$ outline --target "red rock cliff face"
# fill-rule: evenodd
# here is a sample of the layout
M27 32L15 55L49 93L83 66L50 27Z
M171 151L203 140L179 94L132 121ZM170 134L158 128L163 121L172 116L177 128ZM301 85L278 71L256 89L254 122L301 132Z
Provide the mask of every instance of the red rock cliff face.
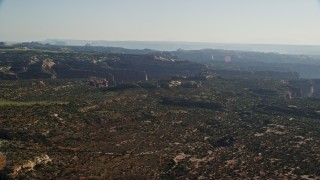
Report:
M291 80L293 81L289 81L288 85L290 93L291 93L293 99L294 98L305 98L319 96L319 80Z
M314 81L313 79L314 85L314 95L318 97L320 97L320 79L315 79Z
M107 77L106 77L109 83L110 81L110 85L114 85L123 83L130 82L144 81L148 80L148 78L146 72L142 71L132 70L112 69L107 69L106 71Z

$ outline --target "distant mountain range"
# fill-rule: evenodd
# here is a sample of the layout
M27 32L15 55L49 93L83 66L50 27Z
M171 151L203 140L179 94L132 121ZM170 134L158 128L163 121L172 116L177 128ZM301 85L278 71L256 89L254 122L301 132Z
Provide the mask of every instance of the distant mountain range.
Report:
M90 46L98 46L115 47L119 47L131 49L151 49L161 51L174 51L178 49L190 50L209 49L239 50L244 51L270 52L278 53L283 54L294 54L298 55L302 54L309 55L320 55L320 45L292 45L270 44L239 44L217 43L189 42L179 42L157 41L114 41L96 40L92 41L88 40L83 40L61 39L47 39L41 43L48 43L54 45L60 45L83 46L85 45Z

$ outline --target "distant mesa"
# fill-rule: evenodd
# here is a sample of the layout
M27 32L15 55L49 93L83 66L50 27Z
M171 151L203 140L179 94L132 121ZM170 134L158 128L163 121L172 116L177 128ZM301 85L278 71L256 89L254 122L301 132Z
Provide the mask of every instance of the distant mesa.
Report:
M182 42L150 41L123 41L91 40L83 40L61 39L48 39L42 42L45 43L49 43L53 45L62 45L79 46L83 46L88 43L89 43L93 46L116 47L120 47L130 49L152 49L158 51L174 51L178 50L179 52L190 50L213 49L231 50L244 51L267 52L271 52L285 54L294 54L299 55L303 54L314 55L320 55L320 45L300 45L262 44L243 44L221 43L216 43L194 42Z

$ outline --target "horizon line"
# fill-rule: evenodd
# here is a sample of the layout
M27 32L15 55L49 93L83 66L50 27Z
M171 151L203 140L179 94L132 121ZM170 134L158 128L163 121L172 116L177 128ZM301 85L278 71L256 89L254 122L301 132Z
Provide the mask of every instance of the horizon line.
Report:
M51 40L68 41L82 41L95 42L99 41L112 42L135 42L154 43L180 43L207 44L222 44L229 45L227 44L242 45L270 45L297 46L320 46L320 44L300 44L280 43L253 43L247 42L249 43L231 42L216 42L196 41L184 41L178 40L180 41L161 40L104 40L106 39L95 40L75 39L71 39L67 38L65 39L61 38L54 39L56 38L48 38L44 40L38 40L32 41L34 40L28 41L0 41L0 42L19 43L38 42L43 42Z

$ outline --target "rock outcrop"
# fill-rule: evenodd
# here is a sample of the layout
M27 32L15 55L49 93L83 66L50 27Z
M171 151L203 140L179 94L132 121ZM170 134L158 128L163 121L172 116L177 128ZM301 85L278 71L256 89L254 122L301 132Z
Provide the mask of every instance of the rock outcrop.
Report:
M33 171L36 166L39 165L45 165L52 161L48 155L43 155L33 158L33 160L29 160L17 165L16 164L13 170L13 173L11 175L14 177L18 176L20 172L26 172Z

